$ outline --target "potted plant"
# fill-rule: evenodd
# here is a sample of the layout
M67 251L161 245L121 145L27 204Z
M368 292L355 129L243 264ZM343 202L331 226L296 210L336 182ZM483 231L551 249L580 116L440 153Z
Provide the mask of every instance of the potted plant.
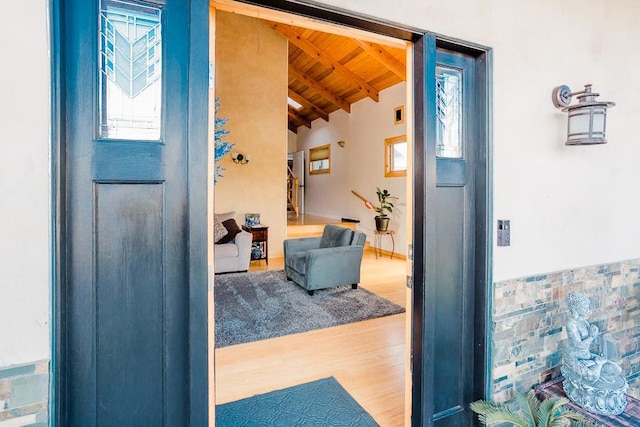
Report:
M484 425L508 425L522 427L540 427L544 426L573 427L591 427L595 426L579 413L566 409L562 407L570 401L565 397L552 397L540 402L536 396L534 390L530 390L526 396L516 393L515 404L498 403L481 400L471 403L470 408L479 415L479 421Z
M372 206L372 208L377 214L374 218L376 223L376 227L377 231L387 231L390 219L386 213L392 213L394 205L388 200L393 199L397 199L397 197L391 195L386 189L382 190L378 187L376 193L377 194L379 205L377 206Z

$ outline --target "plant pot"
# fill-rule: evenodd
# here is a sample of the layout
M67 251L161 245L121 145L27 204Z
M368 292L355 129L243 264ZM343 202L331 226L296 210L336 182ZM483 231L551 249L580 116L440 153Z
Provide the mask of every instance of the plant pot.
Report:
M376 230L382 232L387 232L390 219L391 218L385 217L375 217L376 226Z

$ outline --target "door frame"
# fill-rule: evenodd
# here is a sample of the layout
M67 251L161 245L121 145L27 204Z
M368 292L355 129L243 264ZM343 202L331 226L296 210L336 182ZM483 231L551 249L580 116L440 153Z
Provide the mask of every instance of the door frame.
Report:
M412 403L411 426L433 425L434 403L422 398L435 392L433 382L433 351L423 352L422 348L433 349L435 342L434 328L423 328L424 324L434 325L435 286L429 272L434 271L435 259L435 222L430 221L436 186L436 165L435 161L436 139L436 100L435 79L428 76L435 76L436 49L444 49L471 56L475 61L477 128L477 149L474 167L475 236L474 307L475 318L484 319L474 328L474 398L487 398L490 394L491 355L490 350L490 326L493 295L492 281L493 215L492 112L493 74L492 48L411 27L307 0L292 2L285 0L235 0L243 3L337 24L412 42L413 48L414 143L413 148L413 236L411 285L413 289L411 342L412 386L411 402L423 402L419 406ZM425 263L414 262L425 259Z
M189 12L188 81L188 116L185 124L188 135L188 144L186 158L188 165L187 176L188 184L185 228L188 241L186 250L188 273L188 350L188 406L189 423L193 425L206 425L209 419L208 372L208 316L207 295L209 280L207 257L208 239L207 235L208 173L208 158L201 153L208 153L208 124L209 36L209 0L189 0ZM64 14L65 0L51 0L49 4L51 52L51 186L52 226L51 247L52 251L51 292L52 321L51 344L50 420L52 425L68 425L61 398L66 395L66 353L65 348L67 324L66 305L67 262L66 253L68 245L66 217L67 179L65 111L66 103L64 40L65 28Z
M352 12L309 2L301 3L284 0L237 0L245 3L339 24L412 42L414 55L414 115L413 236L412 261L425 259L425 263L412 262L412 374L412 402L423 402L412 406L411 422L413 426L432 425L433 405L422 398L433 392L432 352L423 352L422 348L433 348L434 338L433 329L422 328L435 304L429 272L434 264L434 245L431 236L435 235L435 224L428 220L435 187L435 82L425 77L435 76L436 48L443 48L470 55L476 59L478 127L478 150L475 169L476 187L475 195L476 211L475 235L476 277L475 317L485 320L476 326L474 347L475 397L486 398L490 393L490 320L492 297L492 190L492 52L490 48ZM208 55L209 5L206 0L191 1L190 53L189 80L189 117L187 125L193 146L189 148L189 199L188 203L189 267L189 316L190 412L194 425L205 425L208 401L207 295L206 288L197 284L208 283L207 258L206 218L207 188L207 159L200 154L207 151L208 91L196 89L207 86L209 64L198 60L193 53L199 49ZM52 261L52 355L51 362L52 382L50 398L53 426L64 419L58 397L64 395L64 352L65 328L66 228L65 219L66 175L63 78L64 58L61 52L62 19L61 12L64 0L52 0L50 4L52 56L51 65L51 116L52 130L51 147Z

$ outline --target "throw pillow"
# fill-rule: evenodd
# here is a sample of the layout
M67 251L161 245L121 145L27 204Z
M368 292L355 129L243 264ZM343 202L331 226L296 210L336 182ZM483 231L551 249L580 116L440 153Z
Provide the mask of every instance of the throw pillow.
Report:
M214 243L218 244L220 240L225 237L228 233L227 229L225 227L222 222L220 222L218 218L214 216Z
M220 222L221 223L227 220L235 217L235 211L230 211L232 212L220 213L216 213L215 212L214 217L217 218Z
M238 234L242 231L233 218L222 222L228 233L218 242L219 244L228 243L232 241L236 236Z

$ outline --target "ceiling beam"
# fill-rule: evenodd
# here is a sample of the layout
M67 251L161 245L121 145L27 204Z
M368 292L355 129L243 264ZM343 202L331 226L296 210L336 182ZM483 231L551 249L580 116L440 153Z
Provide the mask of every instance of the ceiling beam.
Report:
M296 112L293 108L289 107L288 110L288 116L305 126L311 129L311 121L303 117Z
M379 94L377 90L363 79L348 69L328 53L305 38L292 27L288 25L273 23L272 27L295 45L317 61L334 71L350 84L358 88L360 92L377 102L379 101Z
M333 23L326 20L321 20L300 15L293 16L289 13L282 12L274 9L268 9L262 6L244 3L236 0L212 0L210 3L212 7L224 11L252 17L259 19L288 24L292 23L299 27L303 27L312 30L326 32L349 38L356 38L362 40L367 40L393 48L406 49L410 46L408 42L399 38L373 33L369 31L348 27L342 24Z
M289 89L288 92L288 96L292 99L300 104L304 107L312 111L316 114L321 118L327 122L329 121L329 117L328 113L323 110L318 106L317 106L293 90Z
M297 134L297 126L290 121L288 121L288 129L292 132L296 134Z
M288 70L289 76L294 78L300 81L306 85L311 89L345 111L350 113L350 104L345 100L328 89L320 83L294 67L290 63Z
M400 61L393 56L381 46L375 43L359 40L355 40L357 44L369 54L397 76L404 81L406 81L406 66Z

